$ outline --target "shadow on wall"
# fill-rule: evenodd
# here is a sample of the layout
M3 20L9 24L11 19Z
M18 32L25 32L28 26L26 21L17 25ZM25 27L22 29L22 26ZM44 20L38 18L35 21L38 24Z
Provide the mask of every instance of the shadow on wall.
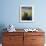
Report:
M0 24L0 43L2 43L2 40L3 32L7 31L3 29L7 27L3 24Z

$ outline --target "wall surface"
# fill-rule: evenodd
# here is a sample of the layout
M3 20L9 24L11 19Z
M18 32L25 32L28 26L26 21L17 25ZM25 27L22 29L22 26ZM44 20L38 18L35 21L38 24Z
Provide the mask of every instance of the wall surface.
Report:
M41 26L40 27L46 28L46 5L45 7L46 1L44 0L0 0L0 14L1 12L0 17L0 26L2 23L2 26L8 26L6 25L12 24L17 28L28 28L31 27L29 28L33 27L33 28ZM33 5L34 7L34 22L26 23L21 23L19 20L19 14L20 16L19 12L20 14L19 8L20 10L20 5Z
M1 29L5 27L10 24L12 24L17 28L23 29L24 28L30 28L28 27L32 28L36 28L38 27L42 28L46 33L46 0L0 0L0 32L1 30ZM34 7L34 22L26 23L21 23L19 20L19 16L20 10L19 12L20 6L21 5L33 5Z

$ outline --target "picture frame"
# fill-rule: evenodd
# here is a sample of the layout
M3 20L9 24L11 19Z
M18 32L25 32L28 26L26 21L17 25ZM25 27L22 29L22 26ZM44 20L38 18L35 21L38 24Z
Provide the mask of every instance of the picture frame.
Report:
M33 22L34 20L34 6L32 5L20 5L20 22Z

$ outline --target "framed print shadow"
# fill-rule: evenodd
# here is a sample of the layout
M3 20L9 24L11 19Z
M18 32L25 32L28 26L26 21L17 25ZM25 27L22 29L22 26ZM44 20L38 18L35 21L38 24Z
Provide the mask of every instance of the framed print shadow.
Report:
M20 22L33 22L34 20L34 7L31 5L20 5Z

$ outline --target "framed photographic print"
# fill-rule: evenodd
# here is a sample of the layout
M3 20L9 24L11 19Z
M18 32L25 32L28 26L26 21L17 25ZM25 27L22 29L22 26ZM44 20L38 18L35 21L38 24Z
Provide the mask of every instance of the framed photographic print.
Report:
M34 21L34 7L31 5L20 5L20 22L30 22Z

